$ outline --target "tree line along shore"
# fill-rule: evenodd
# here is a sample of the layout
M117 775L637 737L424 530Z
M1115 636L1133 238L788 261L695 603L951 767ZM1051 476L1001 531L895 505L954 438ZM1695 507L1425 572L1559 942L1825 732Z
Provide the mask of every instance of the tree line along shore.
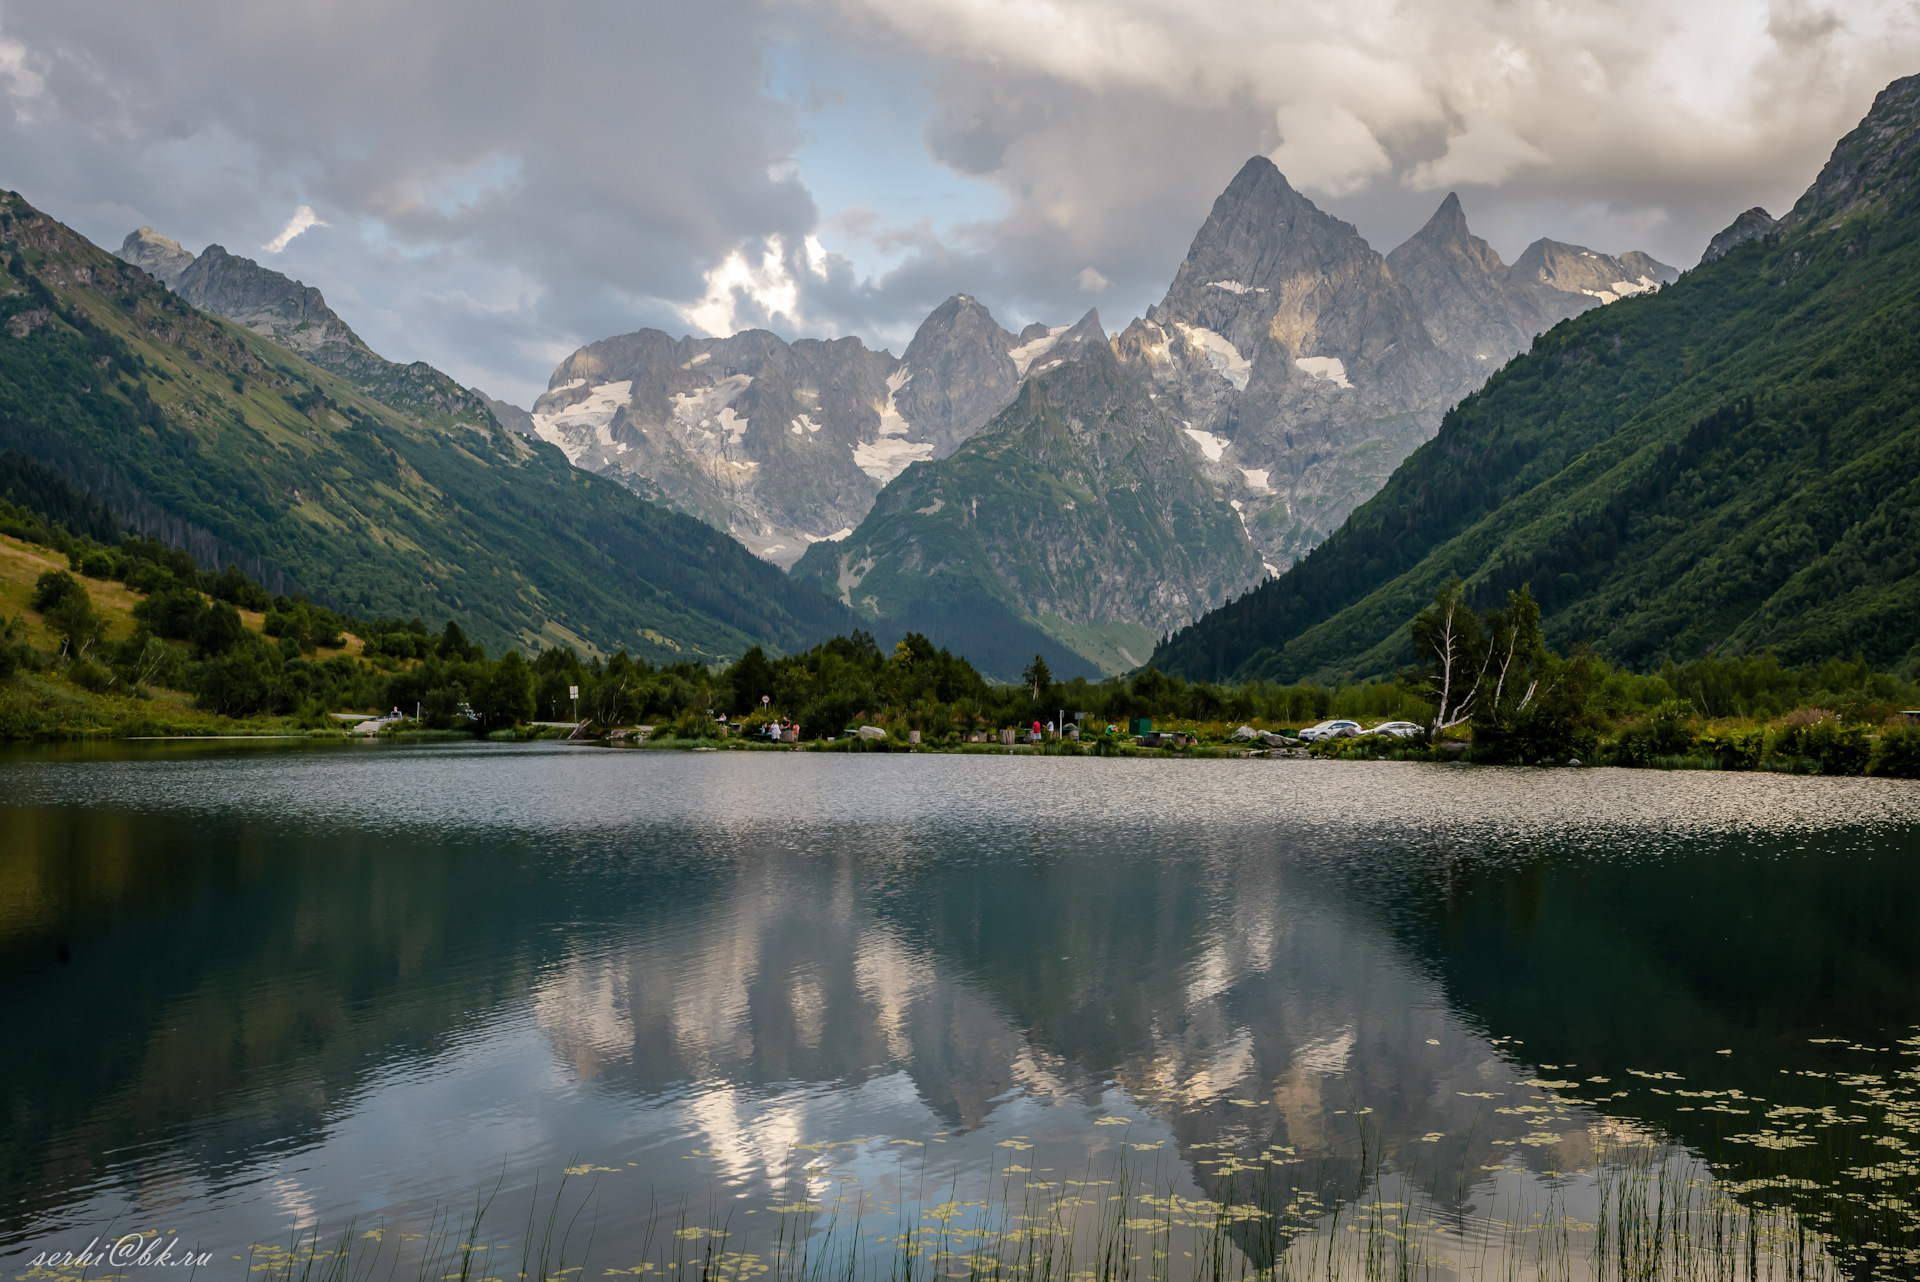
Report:
M1793 669L1769 655L1703 658L1634 674L1586 653L1556 654L1539 639L1537 609L1522 588L1502 610L1471 612L1454 584L1412 626L1418 661L1388 682L1214 685L1145 670L1121 679L1056 681L1037 658L1020 685L992 684L963 658L914 633L885 648L861 631L782 657L756 647L729 665L665 664L556 647L490 656L453 622L345 618L300 597L274 596L233 565L214 573L153 540L129 536L112 546L0 499L0 739L17 741L212 735L345 735L354 731L334 713L402 713L383 733L533 738L572 734L666 747L745 747L768 742L769 724L795 730L793 747L843 751L1003 751L1001 730L1017 730L1020 750L1111 755L1242 755L1251 750L1242 727L1279 737L1285 751L1329 757L1779 770L1920 777L1920 684L1852 659ZM1286 737L1329 717L1371 726L1395 719L1428 728L1412 739L1360 734L1304 745ZM1143 719L1161 734L1144 742L1133 731ZM1028 743L1034 723L1054 730Z

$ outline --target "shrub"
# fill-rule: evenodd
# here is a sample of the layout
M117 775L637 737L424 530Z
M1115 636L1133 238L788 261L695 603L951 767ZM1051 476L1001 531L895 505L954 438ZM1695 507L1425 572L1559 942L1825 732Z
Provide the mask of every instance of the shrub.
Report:
M168 567L147 561L141 561L133 565L126 574L125 581L130 590L144 594L153 594L174 588L179 581Z
M84 592L77 580L68 571L48 570L38 576L29 604L35 611L44 613L69 595Z
M1890 729L1882 733L1873 747L1866 773L1876 776L1920 779L1920 729Z
M225 654L234 648L247 633L234 606L226 602L219 602L205 609L193 623L191 638L201 656L215 656Z
M105 691L116 679L112 673L84 659L76 659L67 664L66 677L75 684L86 690L97 693Z
M725 737L724 723L719 722L712 716L703 711L689 708L677 716L667 728L666 736L679 739L704 739Z
M1761 729L1701 735L1695 743L1696 750L1714 758L1723 770L1753 770L1758 768L1767 746L1767 733Z
M154 635L176 640L188 640L194 635L195 627L206 608L197 591L184 587L169 587L155 592L135 606L133 612L135 618L146 625Z
M1693 748L1695 735L1685 723L1687 709L1677 701L1666 701L1647 717L1634 721L1620 731L1614 747L1614 758L1620 765L1649 766L1658 758L1688 755Z
M87 554L82 560L78 568L80 573L87 577L98 579L111 579L114 575L115 563L112 557L104 551L94 551Z

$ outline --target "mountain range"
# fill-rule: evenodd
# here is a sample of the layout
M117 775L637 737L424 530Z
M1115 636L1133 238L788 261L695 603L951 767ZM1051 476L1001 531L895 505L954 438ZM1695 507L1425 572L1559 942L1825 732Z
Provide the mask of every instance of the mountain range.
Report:
M788 342L764 330L700 339L647 330L586 345L561 364L530 411L503 404L430 369L381 361L306 287L213 246L197 256L143 228L121 250L191 301L309 358L414 427L478 432L538 455L551 443L581 471L725 531L792 573L786 584L879 633L921 629L1005 679L1037 651L1063 672L1123 672L1145 660L1194 678L1336 679L1386 674L1406 661L1405 620L1454 574L1483 605L1526 582L1543 604L1549 637L1636 667L1705 652L1773 648L1793 659L1857 650L1878 662L1914 662L1907 556L1905 292L1914 81L1891 85L1788 214L1741 213L1685 276L1651 259L1537 240L1510 266L1471 231L1453 194L1414 236L1384 256L1301 194L1264 158L1249 160L1214 204L1161 302L1109 338L1093 312L1073 324L1003 328L976 298L957 294L932 312L900 358L853 338Z
M617 484L572 467L558 450L503 429L483 401L431 367L382 362L325 305L318 292L214 248L192 257L146 233L122 252L147 257L174 285L104 252L11 192L0 196L0 446L18 451L104 503L129 527L191 551L206 567L236 562L276 592L305 592L325 605L362 616L452 618L492 649L566 644L594 652L623 648L653 660L723 661L757 644L790 650L848 630L854 619L839 603L794 581L706 524L643 500ZM215 306L246 316L245 326L214 313Z
M932 311L899 359L852 338L787 342L764 330L701 340L648 329L584 346L557 367L529 417L532 432L562 448L573 462L702 519L825 588L881 628L912 626L973 654L999 676L1018 671L983 655L1034 646L1062 668L1132 669L1160 637L1290 564L1376 491L1404 457L1434 432L1445 410L1557 321L1605 303L1658 289L1677 273L1637 251L1615 258L1580 247L1538 240L1510 267L1468 229L1457 196L1449 195L1421 232L1386 257L1292 188L1268 159L1254 158L1219 197L1162 302L1110 340L1093 311L1070 326L1031 325L1015 335L974 298L959 294ZM1155 460L1126 482L1152 532L1123 523L1134 544L1088 543L1083 511L1064 524L1037 519L1029 502L1060 457L1024 454L1033 408L999 422L1027 384L1046 381L1098 347L1111 354L1128 388L1103 388L1082 408L1077 375L1037 399L1057 411L1155 430L1128 441L1130 454ZM930 486L971 514L968 552L933 551L916 515ZM1165 520L1189 506L1243 527L1235 538L1211 528L1166 538ZM1102 580L1099 592L1063 592L1059 577L1032 573L1032 557ZM992 422L994 469L983 471L974 457L944 466ZM1116 475L1104 464L1068 469L1086 478ZM916 464L936 470L938 481L907 477ZM1142 401L1115 414L1113 397Z
M1580 316L1555 328L1448 414L1442 426L1346 524L1286 573L1178 633L1152 657L1165 670L1203 679L1346 679L1385 675L1411 660L1406 624L1444 582L1457 576L1482 607L1525 585L1540 602L1547 638L1643 671L1671 658L1772 651L1791 664L1857 655L1880 667L1920 668L1920 76L1890 84L1785 217L1750 209L1713 240L1701 264L1661 291Z

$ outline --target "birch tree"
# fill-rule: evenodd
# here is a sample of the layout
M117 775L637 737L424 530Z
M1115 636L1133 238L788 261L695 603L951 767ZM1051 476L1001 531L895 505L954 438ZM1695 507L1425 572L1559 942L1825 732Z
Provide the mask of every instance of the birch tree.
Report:
M1437 703L1429 732L1436 737L1443 731L1471 720L1490 653L1486 644L1485 627L1466 601L1463 583L1456 577L1449 580L1437 591L1432 604L1417 617L1412 626L1412 641L1423 664L1429 669L1428 688Z

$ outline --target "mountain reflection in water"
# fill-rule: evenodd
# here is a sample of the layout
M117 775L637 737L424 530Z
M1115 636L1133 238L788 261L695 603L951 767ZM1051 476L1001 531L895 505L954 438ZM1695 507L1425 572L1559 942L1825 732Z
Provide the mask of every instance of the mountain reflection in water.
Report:
M987 757L836 757L370 745L341 748L41 751L0 758L0 1005L7 1029L4 1253L80 1244L107 1223L167 1226L228 1253L291 1231L466 1204L504 1173L503 1206L570 1162L600 1177L599 1253L619 1258L649 1197L750 1210L854 1172L893 1210L910 1200L907 1160L960 1180L1020 1159L1042 1173L1140 1155L1183 1197L1220 1191L1261 1155L1325 1190L1355 1189L1373 1162L1456 1209L1484 1206L1497 1180L1587 1169L1609 1138L1664 1135L1713 1157L1729 1180L1768 1156L1769 1108L1832 1105L1839 1076L1907 1072L1920 1011L1920 788L1894 781L1266 761L1148 762Z

